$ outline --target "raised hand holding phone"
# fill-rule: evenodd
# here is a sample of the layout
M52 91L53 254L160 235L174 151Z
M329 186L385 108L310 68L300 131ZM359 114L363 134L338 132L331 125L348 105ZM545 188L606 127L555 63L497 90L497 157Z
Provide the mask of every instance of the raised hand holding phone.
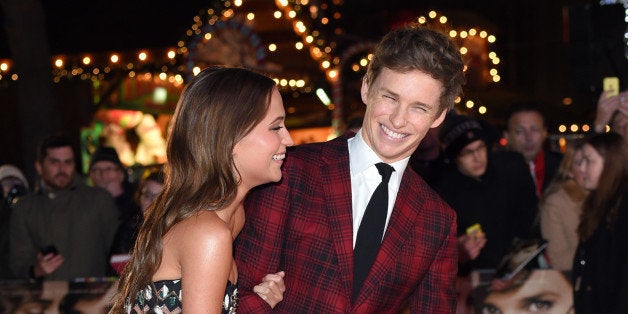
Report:
M607 97L610 97L615 96L619 94L619 81L618 77L605 77L603 80L603 89L604 91L608 91L607 93Z
M606 127L615 111L619 108L620 104L619 81L618 77L605 77L603 80L603 91L598 100L597 109L594 125L595 132L600 133L605 131Z

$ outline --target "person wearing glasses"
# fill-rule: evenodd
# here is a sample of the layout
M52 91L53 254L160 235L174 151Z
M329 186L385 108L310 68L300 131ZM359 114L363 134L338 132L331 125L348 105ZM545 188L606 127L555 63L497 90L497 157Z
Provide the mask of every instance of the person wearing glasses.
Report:
M484 269L495 269L511 246L515 238L533 238L533 227L537 211L537 201L534 184L520 154L506 151L492 152L489 148L490 144L487 140L488 131L478 120L450 112L447 117L439 133L439 139L443 148L442 161L438 171L433 177L432 185L439 195L453 208L457 215L458 257L458 274L459 286L469 286L459 291L459 297L463 298L470 290L470 286L466 285L470 271ZM458 304L463 305L465 300L459 300Z
M115 148L102 146L97 149L91 157L89 171L89 179L93 186L101 188L107 191L113 198L116 204L118 211L119 223L123 224L133 217L137 215L138 211L138 207L134 199L134 186L129 182L125 167L120 160Z
M151 171L140 180L135 195L135 202L139 207L139 211L133 216L121 223L114 239L111 252L110 264L112 267L111 275L119 275L130 257L130 252L132 251L144 214L147 209L154 201L164 188L164 177L162 169Z

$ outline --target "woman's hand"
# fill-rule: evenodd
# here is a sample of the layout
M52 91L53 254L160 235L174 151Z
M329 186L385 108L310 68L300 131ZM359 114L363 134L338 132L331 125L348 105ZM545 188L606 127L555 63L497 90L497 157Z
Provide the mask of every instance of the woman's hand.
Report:
M264 277L262 282L254 287L253 291L264 300L273 308L280 302L283 300L283 294L285 290L285 287L283 279L285 275L284 271L281 271L274 274L269 274Z

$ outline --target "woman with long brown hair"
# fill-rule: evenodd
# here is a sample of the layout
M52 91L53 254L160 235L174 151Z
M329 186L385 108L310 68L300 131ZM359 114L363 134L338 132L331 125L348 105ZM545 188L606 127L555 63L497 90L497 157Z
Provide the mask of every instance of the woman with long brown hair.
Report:
M584 201L578 232L580 242L576 251L573 267L574 289L574 304L576 313L628 313L628 146L619 134L613 133L606 133L593 136L585 141L582 147L583 158L578 168L583 177L583 187L591 192Z
M281 166L288 146L294 145L284 125L285 113L280 95L273 80L255 72L237 68L211 67L200 72L187 86L176 108L168 140L164 190L147 210L130 260L119 282L119 293L111 313L144 313L185 311L191 313L234 313L237 305L237 271L232 252L232 244L244 224L243 201L250 189L255 186L281 180ZM267 275L255 290L272 308L283 298L283 272Z
M550 184L545 190L542 198L539 203L540 228L542 237L549 242L546 251L553 269L564 271L571 271L574 255L579 242L577 232L582 210L582 205L589 192L582 187L582 176L577 168L582 159L581 144L579 140L568 142L561 162L555 175Z

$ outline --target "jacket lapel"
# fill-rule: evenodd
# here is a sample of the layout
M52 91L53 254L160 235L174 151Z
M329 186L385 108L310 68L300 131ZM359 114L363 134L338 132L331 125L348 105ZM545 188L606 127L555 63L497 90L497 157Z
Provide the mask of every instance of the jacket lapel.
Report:
M365 299L372 297L373 287L378 286L392 264L394 265L396 257L400 255L400 252L405 242L409 239L416 222L419 205L423 200L417 199L418 193L408 183L408 177L417 175L413 171L406 169L404 176L401 182L396 200L386 231L385 235L371 270L364 283L355 304L365 303ZM416 180L411 182L418 182Z
M346 295L351 298L352 285L353 279L353 245L351 184L348 153L347 142L347 137L343 136L334 140L336 145L327 145L328 149L323 150L323 165L321 169L324 196L329 219L332 240L334 244L342 278L341 279Z

